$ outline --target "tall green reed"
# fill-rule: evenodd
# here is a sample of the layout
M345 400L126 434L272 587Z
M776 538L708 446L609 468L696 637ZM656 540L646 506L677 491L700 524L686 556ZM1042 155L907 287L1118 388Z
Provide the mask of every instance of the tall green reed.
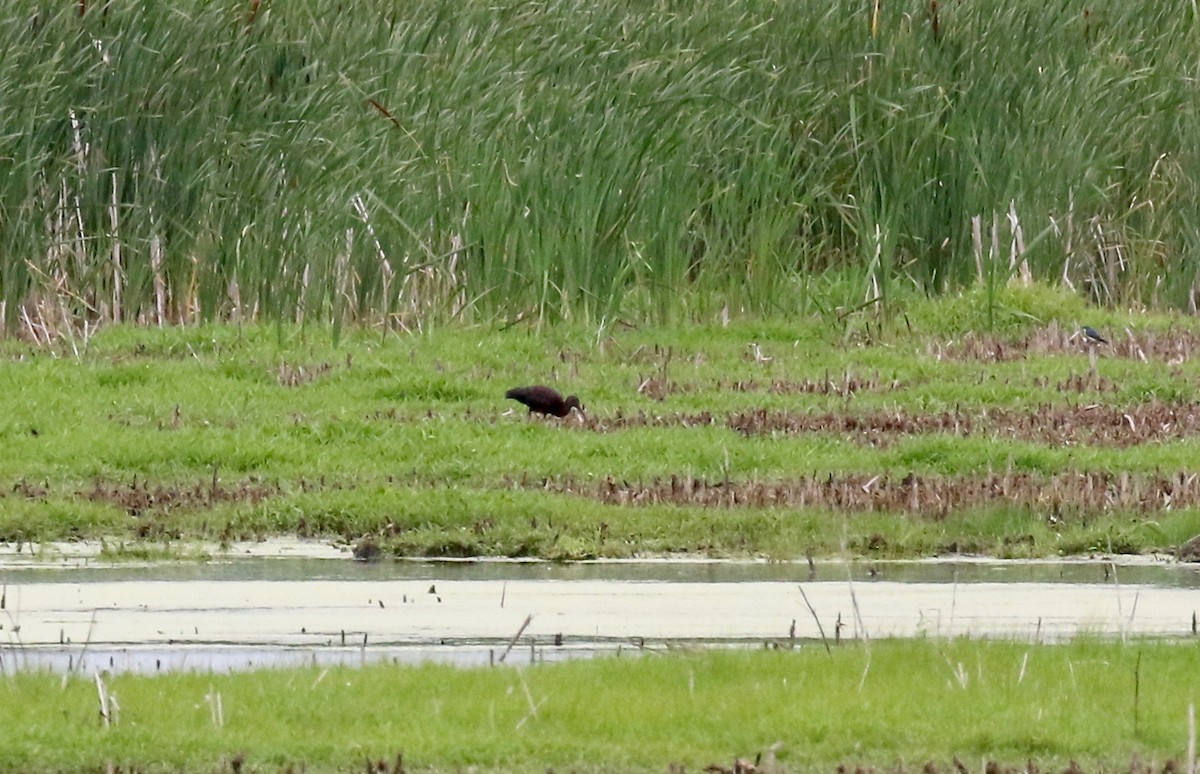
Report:
M33 0L13 0L0 11L0 294L6 327L46 338L114 319L159 323L250 318L418 329L458 319L516 322L661 320L717 314L768 315L859 308L888 314L910 289L936 293L981 281L991 288L1031 279L1068 282L1100 304L1150 303L1194 308L1200 266L1194 45L1200 28L1190 8L1150 4L1003 1L985 9L968 3L778 3L750 0L698 9L667 2L456 3L422 0L400 7L325 0L283 6L237 1L45 8Z

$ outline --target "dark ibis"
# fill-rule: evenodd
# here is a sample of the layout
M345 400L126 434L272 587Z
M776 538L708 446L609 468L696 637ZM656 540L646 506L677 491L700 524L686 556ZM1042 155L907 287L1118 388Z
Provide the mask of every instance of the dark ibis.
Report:
M1098 331L1090 326L1085 325L1082 330L1085 337L1089 342L1096 343L1105 344L1109 343L1107 339L1102 336Z
M573 407L582 413L584 410L577 396L571 395L564 399L562 395L552 388L540 385L534 386L518 387L508 390L505 395L506 398L515 400L528 407L530 414L537 413L559 417L566 417Z

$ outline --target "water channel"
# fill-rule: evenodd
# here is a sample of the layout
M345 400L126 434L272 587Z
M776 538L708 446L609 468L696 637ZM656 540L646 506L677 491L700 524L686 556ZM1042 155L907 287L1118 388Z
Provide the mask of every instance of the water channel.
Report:
M344 551L315 544L254 544L236 547L208 562L106 563L93 555L60 553L54 559L1 550L0 670L45 669L60 671L233 670L284 665L440 661L463 665L551 661L605 654L645 654L686 647L799 647L842 638L981 636L1053 641L1084 633L1112 636L1194 636L1200 601L1200 566L1150 558L1017 562L960 559L904 562L735 562L671 560L558 563L505 561L353 562Z

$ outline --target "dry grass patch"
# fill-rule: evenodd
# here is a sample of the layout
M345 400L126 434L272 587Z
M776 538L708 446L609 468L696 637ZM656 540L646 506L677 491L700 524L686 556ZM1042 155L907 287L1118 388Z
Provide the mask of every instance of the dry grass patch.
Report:
M620 480L610 476L596 482L568 476L538 479L525 476L508 478L506 485L588 497L610 505L656 505L663 504L725 508L811 508L840 511L906 513L941 519L969 509L1001 506L1042 511L1051 523L1064 514L1090 514L1117 511L1147 513L1200 505L1200 474L1181 471L1175 474L1142 474L1072 471L1051 475L1020 471L957 476L870 474L837 475L816 473L785 479L741 481L696 477L684 474L633 481Z
M199 481L189 484L152 483L146 480L135 479L127 483L121 483L97 480L89 490L77 492L77 496L93 502L113 505L133 516L187 509L202 509L225 503L257 503L283 492L279 485L251 477L226 486L215 473L210 481Z
M969 332L957 339L928 341L925 348L927 355L938 360L977 361L991 363L1021 360L1034 355L1064 355L1086 353L1093 348L1097 356L1164 362L1171 365L1183 365L1200 344L1200 333L1182 328L1171 328L1165 331L1135 331L1128 327L1106 333L1107 344L1091 344L1079 329L1052 322L1017 339L987 332Z
M887 446L895 437L939 433L962 437L981 435L1054 445L1101 445L1122 448L1146 443L1178 440L1200 436L1200 404L1173 405L1155 401L1122 407L1096 403L1040 406L1030 409L987 408L921 413L904 410L851 413L836 412L804 413L758 409L729 415L725 424L744 435L792 434L820 432L837 434L873 447Z

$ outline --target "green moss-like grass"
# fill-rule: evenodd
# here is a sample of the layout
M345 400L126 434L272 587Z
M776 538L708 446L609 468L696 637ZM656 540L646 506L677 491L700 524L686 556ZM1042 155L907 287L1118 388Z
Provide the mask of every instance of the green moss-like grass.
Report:
M822 319L622 330L457 328L416 336L386 336L348 329L337 343L325 330L222 326L164 329L110 326L91 338L81 355L8 341L0 345L0 504L0 538L16 542L111 537L124 541L228 540L287 534L351 541L369 536L391 553L410 555L511 555L568 558L678 552L795 557L806 553L907 556L963 551L1015 556L1170 550L1200 531L1198 505L1158 495L1121 499L1118 492L1189 474L1200 451L1200 433L1169 413L1190 411L1200 374L1191 359L1173 364L1113 348L1099 351L1094 370L1083 344L1050 343L1020 350L1051 325L1070 332L1077 312L1070 295L1038 288L1007 292L1008 303L1049 313L1051 297L1072 317L1026 318L964 355L971 305L957 299L913 303L909 320L865 337ZM951 490L1000 476L1028 478L1025 501L993 494L958 509L911 508L904 496L847 503L817 491L828 481L860 495L882 481L896 491L910 475L920 488L946 481ZM968 433L946 429L737 431L730 418L757 411L773 416L846 418L1009 415ZM502 393L512 385L545 382L582 395L594 424L531 420ZM1088 321L1136 340L1196 335L1190 322L1176 317L1096 315ZM750 491L760 485L816 492L800 504L779 505ZM705 490L657 501L645 492L674 481ZM1090 435L1091 407L1116 412L1102 439ZM1054 412L1073 412L1061 437L1036 434ZM1072 488L1082 475L1107 496L1075 504ZM996 346L1021 352L992 363Z
M787 771L832 770L839 764L920 770L927 761L945 771L955 756L977 771L988 761L1022 768L1031 760L1044 771L1063 769L1072 758L1087 770L1126 770L1135 757L1157 769L1185 751L1187 707L1200 699L1200 651L1190 644L1080 641L1052 646L1008 642L917 640L839 646L829 655L818 644L789 652L718 652L611 658L529 668L460 669L440 666L278 670L236 675L111 676L106 683L120 704L119 722L106 730L97 714L96 686L88 679L23 673L0 682L0 722L6 730L0 770L97 770L108 764L146 771L214 770L240 755L249 770L359 771L367 761L403 759L410 770L483 770L664 771L673 762L692 772L714 763L731 766L735 758L753 759L778 742L778 763ZM213 723L218 698L224 724Z

